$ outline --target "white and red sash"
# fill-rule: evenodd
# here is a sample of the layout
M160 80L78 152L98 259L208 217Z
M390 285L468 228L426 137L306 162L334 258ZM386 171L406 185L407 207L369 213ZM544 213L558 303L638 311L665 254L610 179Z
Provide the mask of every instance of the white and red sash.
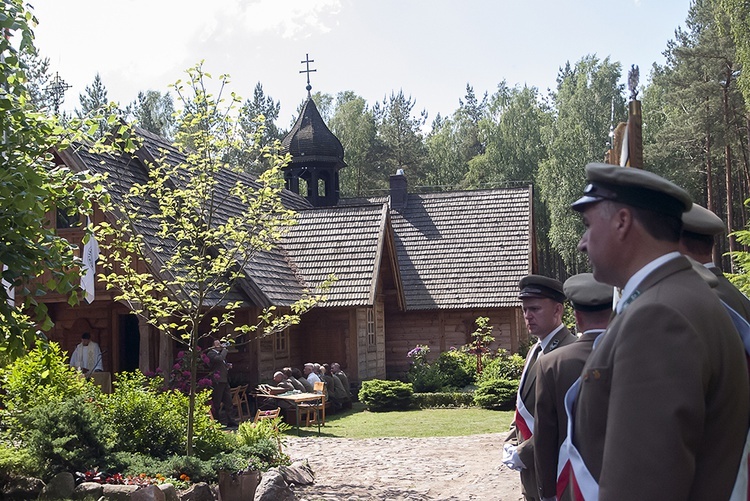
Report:
M749 430L744 447L739 469L733 491L730 497L730 501L746 501L750 500L750 430ZM741 337L749 362L750 360L750 325L745 318L740 315L723 301L722 303L727 311Z
M564 400L567 417L567 435L560 449L558 458L557 497L560 499L570 483L572 488L574 499L586 501L594 501L598 499L599 487L597 482L587 468L579 452L573 444L574 405L580 389L581 377L568 389Z
M534 416L525 405L521 395L529 367L534 364L536 358L541 350L541 345L537 344L532 351L532 353L524 367L519 384L517 395L515 418L516 428L521 434L524 441L528 440L532 437L534 428Z

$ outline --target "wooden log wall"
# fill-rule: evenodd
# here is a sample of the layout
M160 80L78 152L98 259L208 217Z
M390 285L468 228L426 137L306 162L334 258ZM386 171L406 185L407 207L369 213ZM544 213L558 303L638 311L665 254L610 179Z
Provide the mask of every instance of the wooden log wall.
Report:
M516 352L524 336L528 337L522 319L519 315L520 308L457 310L447 311L414 311L389 313L386 318L387 331L386 342L387 378L392 379L404 378L411 363L406 354L417 345L426 345L430 347L430 359L436 359L441 352L468 344L471 340L471 333L476 330L475 320L479 317L489 317L495 339L490 348L494 350L501 348L511 353Z

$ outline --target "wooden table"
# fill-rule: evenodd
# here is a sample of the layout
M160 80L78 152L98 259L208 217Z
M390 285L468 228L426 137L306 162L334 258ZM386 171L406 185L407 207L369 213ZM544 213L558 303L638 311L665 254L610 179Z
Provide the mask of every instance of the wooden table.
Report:
M277 395L261 393L255 393L256 407L260 408L258 404L258 398L262 397L287 401L293 404L295 408L296 418L296 424L298 435L300 435L300 419L299 406L301 403L314 401L322 403L324 402L324 395L315 393L286 393ZM320 431L321 419L317 419L318 433L320 435ZM324 404L322 412L325 413L325 407ZM325 415L323 414L323 420Z

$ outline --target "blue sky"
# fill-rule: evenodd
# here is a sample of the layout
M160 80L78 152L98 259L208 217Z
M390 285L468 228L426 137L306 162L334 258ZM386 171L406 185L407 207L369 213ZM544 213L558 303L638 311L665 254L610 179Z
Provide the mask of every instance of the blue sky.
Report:
M456 110L469 82L477 94L493 93L499 82L535 86L543 91L554 86L559 67L591 53L623 64L623 83L630 64L640 65L642 84L648 77L652 63L664 61L662 54L677 27L684 25L690 2L686 0L333 0L117 0L32 0L39 23L36 29L37 46L51 62L51 69L71 85L63 109L78 106L78 96L99 72L111 99L124 105L135 99L139 90L168 91L168 85L184 77L184 70L201 60L214 76L227 72L232 78L231 90L250 99L256 82L261 81L266 93L283 104L279 124L285 128L306 95L302 61L308 52L317 72L310 74L313 90L332 94L351 89L372 104L401 89L416 100L416 109L429 111L429 124L438 112L446 116Z

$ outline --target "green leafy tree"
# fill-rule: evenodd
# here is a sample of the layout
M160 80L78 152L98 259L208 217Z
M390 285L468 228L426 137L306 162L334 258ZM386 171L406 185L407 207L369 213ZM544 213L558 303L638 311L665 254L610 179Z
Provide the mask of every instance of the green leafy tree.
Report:
M569 64L559 72L557 89L552 97L557 119L544 132L545 141L548 145L547 158L541 162L538 177L541 198L548 208L550 216L550 228L548 236L553 248L559 253L567 270L573 274L587 267L584 256L577 251L577 244L582 232L581 220L572 216L569 206L579 196L585 184L584 165L590 162L603 161L610 125L612 104L614 104L616 117L625 117L625 107L622 85L618 84L621 74L621 64L610 62L609 58L601 60L591 55L582 58L572 69Z
M439 114L433 122L432 130L428 135L425 141L428 153L428 165L426 169L425 181L427 185L443 187L445 189L455 189L464 178L468 171L471 160L484 152L485 148L480 136L480 121L484 115L487 105L487 94L480 102L476 97L473 88L467 83L465 100L459 100L460 106L450 118L443 119Z
M115 224L101 224L103 267L106 273L100 276L116 293L115 300L124 302L158 330L185 346L190 364L190 386L187 437L187 455L193 454L193 429L195 418L197 351L201 338L222 336L227 331L230 342L243 334L267 335L299 321L299 315L314 305L321 297L305 296L292 306L290 315L275 315L273 307L264 310L256 325L235 325L235 313L241 305L230 298L230 292L245 275L245 268L258 253L271 250L279 241L287 228L296 223L296 214L283 206L280 196L284 183L279 169L289 160L263 148L261 153L269 155L270 167L252 184L242 166L225 164L227 153L243 147L245 133L234 117L241 98L233 94L225 103L223 93L228 77L222 75L219 94L215 95L206 92L211 77L204 72L201 63L187 71L187 82L178 81L174 87L178 100L184 107L177 125L176 146L185 157L178 162L169 160L168 153L149 166L149 181L133 185L118 206L107 209L118 218ZM161 245L151 249L136 228L153 227Z
M425 180L426 149L424 145L421 129L427 119L427 112L423 110L418 116L414 116L413 112L416 102L410 97L406 97L401 89L398 93L391 93L391 97L375 105L374 112L378 127L378 139L382 149L378 156L378 161L381 165L380 170L389 174L395 174L398 169L403 169L415 185L423 185ZM387 183L387 177L383 180Z
M374 191L387 188L387 174L381 171L382 166L375 161L375 155L378 150L377 140L377 126L373 112L369 107L365 99L351 91L345 91L337 94L335 108L328 124L332 133L338 137L344 149L344 159L348 166L340 172L341 185L340 189L343 197L358 197Z
M29 95L37 110L42 111L46 111L53 110L54 105L51 92L49 90L50 79L49 72L50 61L49 58L43 58L35 51L23 51L19 53L19 57L27 78Z
M144 92L139 92L137 99L129 107L129 112L135 119L140 127L155 134L168 139L172 138L175 121L174 114L174 103L171 94L167 92L163 93L152 90Z
M230 161L245 165L247 171L257 175L270 166L264 157L249 157L246 153L254 151L260 152L266 147L278 148L277 143L283 139L285 132L279 129L275 122L279 119L280 103L264 93L261 83L259 81L255 86L253 98L245 101L240 110L238 120L246 135L246 142L260 141L258 145L247 144L233 153Z
M715 0L712 2L720 8L715 11L719 19L726 19L728 22L727 30L731 33L737 52L737 59L739 64L742 68L746 68L750 67L750 6L746 0ZM745 103L750 103L750 74L746 71L740 71L738 79L738 83L744 97Z
M55 117L48 117L35 111L20 55L33 53L33 29L37 20L21 0L5 0L3 4L2 26L9 36L0 37L0 95L0 126L2 133L0 148L3 164L0 174L0 212L3 216L0 225L0 262L3 284L0 288L0 351L10 361L25 352L37 339L37 329L47 330L53 325L41 300L45 290L67 295L71 304L77 304L80 297L80 261L76 256L76 246L56 235L47 218L58 207L65 207L84 215L90 213L92 203L102 192L95 179L85 173L77 174L62 166L56 166L51 151L53 147L66 148L86 125L78 120L65 129ZM44 283L38 282L44 275Z
M490 97L485 115L478 121L480 140L485 146L485 150L469 160L469 168L464 182L465 186L473 188L502 186L510 182L535 182L538 166L546 157L546 146L542 136L542 130L551 125L553 119L551 110L541 99L536 88L522 87L509 88L503 81L495 93Z
M676 180L689 191L695 201L710 208L727 222L730 230L741 227L746 223L741 202L748 197L747 184L748 161L746 104L738 87L737 75L742 73L734 43L729 33L729 22L713 1L694 1L688 13L684 29L678 29L667 46L665 65L654 65L652 80L644 94L644 120L648 127L644 127L644 154L647 160L647 167L668 178ZM735 251L734 239L730 237L728 250L722 240L717 249L716 258L726 251Z
M84 117L92 113L105 108L109 104L106 88L98 72L97 73L92 84L84 89L84 93L79 94L80 110L76 111L78 118Z

